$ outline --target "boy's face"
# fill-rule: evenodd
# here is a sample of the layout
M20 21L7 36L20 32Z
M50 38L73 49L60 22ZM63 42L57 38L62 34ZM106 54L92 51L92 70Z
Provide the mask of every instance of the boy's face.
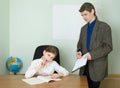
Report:
M94 16L94 10L92 8L91 12L90 12L86 10L82 12L81 11L81 15L86 22L91 22Z
M55 57L55 54L54 54L50 52L46 52L44 49L43 54L43 58L48 61L52 61Z

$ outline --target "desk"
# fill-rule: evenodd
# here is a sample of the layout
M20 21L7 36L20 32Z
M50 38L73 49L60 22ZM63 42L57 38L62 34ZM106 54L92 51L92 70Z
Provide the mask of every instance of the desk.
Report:
M87 80L85 76L81 76L73 74L70 75L65 77L63 77L61 81L53 82L46 83L34 85L30 85L26 83L21 80L22 79L24 78L24 75L0 75L0 88L88 88Z

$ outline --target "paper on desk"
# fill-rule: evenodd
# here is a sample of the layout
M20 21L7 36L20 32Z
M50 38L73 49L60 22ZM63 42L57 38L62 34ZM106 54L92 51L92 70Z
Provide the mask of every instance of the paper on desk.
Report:
M81 57L82 58L77 59L72 70L72 72L73 72L77 70L83 66L86 65L87 59L86 54Z
M61 79L60 78L54 79L51 78L51 76L36 76L38 77L34 77L26 79L23 79L21 80L31 85L40 84L46 82L47 82L60 81Z

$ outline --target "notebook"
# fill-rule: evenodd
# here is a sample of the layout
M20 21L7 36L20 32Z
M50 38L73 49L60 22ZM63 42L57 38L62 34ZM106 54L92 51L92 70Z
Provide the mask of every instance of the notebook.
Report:
M47 82L60 81L61 79L60 78L54 79L51 78L51 76L36 76L38 77L34 77L26 79L22 79L22 82L23 80L26 84L27 83L31 85L39 84Z

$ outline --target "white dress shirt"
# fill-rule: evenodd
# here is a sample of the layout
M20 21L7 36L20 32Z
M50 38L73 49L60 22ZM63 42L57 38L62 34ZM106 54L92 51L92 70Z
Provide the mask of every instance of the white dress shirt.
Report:
M29 78L35 75L52 75L54 72L55 71L59 74L64 74L64 76L67 76L69 73L66 69L61 66L55 61L54 60L49 62L42 68L41 68L39 72L36 72L36 70L34 68L39 65L41 65L39 64L43 61L41 57L40 59L35 59L37 60L32 61L30 66L26 72L25 74L25 78Z

